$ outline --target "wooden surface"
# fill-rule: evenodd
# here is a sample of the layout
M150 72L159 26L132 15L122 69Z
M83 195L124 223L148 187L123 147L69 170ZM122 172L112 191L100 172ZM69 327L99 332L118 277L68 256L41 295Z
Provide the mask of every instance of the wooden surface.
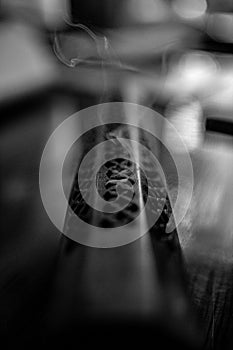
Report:
M132 311L131 305L139 305L140 310L138 282L142 286L144 277L150 285L149 310L154 304L155 328L145 321L143 330L137 325L131 328L137 316L133 316L133 322L127 321L127 335L144 345L146 340L171 346L170 338L189 346L194 345L194 338L206 349L231 349L232 343L233 308L232 299L232 261L224 259L218 254L208 254L208 241L211 241L211 226L206 241L202 241L203 253L197 243L201 226L184 225L179 231L181 248L176 233L171 241L163 241L153 232L128 246L103 251L78 245L61 235L49 220L41 202L38 184L38 169L42 150L49 135L59 121L53 118L53 109L50 103L34 106L25 117L4 126L1 132L1 174L2 190L1 201L2 207L1 224L0 264L1 276L0 286L1 302L0 308L1 312L0 329L9 344L22 342L34 347L38 344L48 345L48 337L53 336L53 341L65 339L66 345L70 338L76 341L94 341L88 333L79 332L77 326L85 320L94 321L93 313L99 314L101 305L110 305L110 312L124 314L126 300L128 309ZM209 182L203 183L201 169L202 160L197 157L195 165L195 181L205 187ZM91 329L96 342L106 338L98 321ZM113 335L113 343L122 338L116 333L114 324L109 334ZM197 332L193 322L193 318L198 318ZM156 274L158 283L150 278L151 274ZM114 309L114 300L118 300L118 310ZM188 284L184 283L185 270L187 274ZM221 222L219 227L224 229L225 222ZM149 278L144 275L144 271L149 272ZM162 295L162 300L158 296L158 289ZM202 208L202 202L198 202L198 207ZM157 305L165 312L158 311ZM64 111L63 118L68 113ZM187 237L184 232L190 232ZM125 300L121 296L128 296Z

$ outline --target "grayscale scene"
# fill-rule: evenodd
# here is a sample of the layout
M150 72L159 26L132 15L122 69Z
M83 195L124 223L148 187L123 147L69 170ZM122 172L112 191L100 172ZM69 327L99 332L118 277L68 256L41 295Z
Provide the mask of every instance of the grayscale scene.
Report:
M233 350L233 0L0 0L0 159L1 197L0 270L0 338L3 349L85 349L89 346L95 349L135 349Z

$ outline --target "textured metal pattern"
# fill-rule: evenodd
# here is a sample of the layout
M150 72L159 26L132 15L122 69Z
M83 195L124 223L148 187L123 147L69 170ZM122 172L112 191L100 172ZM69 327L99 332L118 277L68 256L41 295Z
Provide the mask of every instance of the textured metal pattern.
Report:
M171 208L168 196L166 194L166 189L158 168L153 159L148 159L148 154L143 154L142 149L138 153L138 163L133 158L132 153L128 146L119 141L118 136L127 136L127 130L118 128L116 132L109 132L106 137L112 141L111 146L105 149L103 157L108 160L97 170L94 161L87 163L85 168L78 168L75 177L69 200L70 208L68 208L65 227L67 232L72 224L72 216L74 212L77 215L84 221L100 227L110 228L124 225L135 219L148 201L147 210L151 211L152 217L161 212L160 218L156 224L164 229L171 213ZM88 205L80 192L84 191L87 196L91 195L90 190L91 178L96 172L96 186L98 194L107 202L102 211L96 211ZM78 176L78 171L81 171L81 182ZM108 212L112 209L113 213ZM94 157L98 157L97 153Z

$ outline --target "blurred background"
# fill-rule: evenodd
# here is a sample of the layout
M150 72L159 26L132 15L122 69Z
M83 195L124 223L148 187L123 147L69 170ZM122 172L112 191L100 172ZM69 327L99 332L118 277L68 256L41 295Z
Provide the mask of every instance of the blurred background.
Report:
M73 346L87 344L107 346L129 344L153 345L158 348L175 345L189 349L232 349L233 319L233 141L233 1L227 0L0 0L0 110L1 116L0 147L1 183L0 288L0 331L9 347L16 343L35 347L40 344L44 346L55 343ZM170 239L163 239L154 232L127 246L106 250L84 247L63 236L50 221L41 202L38 182L40 159L45 145L50 135L60 123L73 113L96 104L116 101L137 103L159 112L173 124L182 136L192 159L194 175L194 190L192 202L187 215ZM160 159L166 172L171 203L176 197L176 184L174 170L165 151L161 150ZM162 126L161 135L182 160L182 151L178 147L171 131ZM59 143L51 160L51 166L56 172L56 160L59 156ZM64 186L71 186L75 170L64 177Z

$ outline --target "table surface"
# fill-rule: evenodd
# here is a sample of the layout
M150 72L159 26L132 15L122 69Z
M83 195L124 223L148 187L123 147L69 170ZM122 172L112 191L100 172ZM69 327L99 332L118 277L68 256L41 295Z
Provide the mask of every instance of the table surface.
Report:
M23 117L3 126L0 139L2 192L1 201L3 205L1 219L0 270L1 316L0 325L1 333L10 341L13 335L16 340L27 341L50 334L66 333L68 329L73 332L74 325L79 324L80 314L92 320L102 312L112 319L124 315L125 320L130 313L135 321L135 315L142 317L145 310L153 318L162 323L163 334L174 333L189 345L195 340L202 330L204 334L200 342L207 349L220 348L224 343L229 350L232 343L233 313L232 293L233 289L231 259L223 259L221 253L207 254L208 246L204 238L201 242L203 253L194 232L200 232L201 226L185 223L179 232L179 240L176 231L171 241L161 240L153 232L127 246L106 250L84 247L61 235L50 221L43 207L39 193L38 174L40 158L45 144L50 134L57 124L73 110L77 108L74 101L65 99L55 106L50 102L35 106ZM195 182L205 188L207 182L202 173L202 158L196 155L193 160L195 165ZM195 327L195 318L198 318L199 332ZM210 241L214 237L208 234L206 240ZM162 304L166 311L160 312ZM86 104L95 104L90 99ZM200 191L197 184L195 191ZM219 223L224 226L226 221ZM184 232L190 232L187 237ZM144 296L142 290L147 290ZM211 226L208 232L212 232Z

